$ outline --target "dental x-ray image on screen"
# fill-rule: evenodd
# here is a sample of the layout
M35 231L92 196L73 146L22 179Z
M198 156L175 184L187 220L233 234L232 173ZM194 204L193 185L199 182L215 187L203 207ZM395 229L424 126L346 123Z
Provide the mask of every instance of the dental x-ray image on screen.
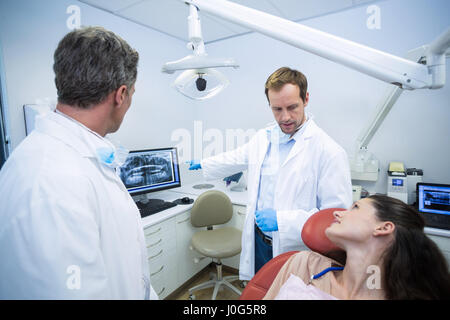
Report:
M180 186L180 182L176 149L174 148L167 148L165 149L157 149L137 151L131 151L124 165L121 166L119 174L128 191L132 194L136 194L176 187Z
M150 154L142 154L134 155L128 158L121 174L127 188L150 185L160 183L173 181L173 174L171 156L170 152L160 153L155 152Z

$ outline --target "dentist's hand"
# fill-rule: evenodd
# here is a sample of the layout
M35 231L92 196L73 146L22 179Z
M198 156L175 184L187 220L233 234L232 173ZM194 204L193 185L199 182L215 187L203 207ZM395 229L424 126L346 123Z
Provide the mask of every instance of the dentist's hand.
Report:
M256 223L261 230L265 232L273 231L277 231L278 229L277 218L276 211L272 209L264 209L255 212L255 217Z
M190 162L186 162L190 165L189 170L196 170L201 169L201 165L199 160L191 160Z

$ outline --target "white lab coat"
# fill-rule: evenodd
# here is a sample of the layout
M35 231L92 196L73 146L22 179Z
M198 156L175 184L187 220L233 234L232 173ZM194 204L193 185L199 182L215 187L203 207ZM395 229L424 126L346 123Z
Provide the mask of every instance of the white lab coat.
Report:
M305 124L305 128L296 138L296 142L284 162L280 167L274 193L274 209L277 213L278 231L272 233L273 239L273 256L292 250L305 250L306 248L301 239L301 231L306 220L314 213L321 209L334 207L347 208L352 204L352 191L349 164L346 152L310 119ZM254 274L254 214L257 201L260 172L269 144L266 129L261 129L253 136L248 143L232 151L208 158L201 161L204 177L208 179L216 179L225 177L248 168L248 176L247 181L248 197L247 212L242 237L242 249L240 259L240 280L250 280Z
M0 173L0 299L131 299L158 298L150 284L146 249L139 211L114 169L101 164L95 155L95 148L105 146L106 141L78 123L54 112L50 113L36 120L36 128L16 149L5 164Z

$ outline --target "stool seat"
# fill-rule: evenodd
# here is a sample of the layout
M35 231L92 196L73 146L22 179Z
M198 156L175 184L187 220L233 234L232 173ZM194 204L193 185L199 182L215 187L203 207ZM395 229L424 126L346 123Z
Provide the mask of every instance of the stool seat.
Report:
M217 269L217 275L212 279L189 289L189 299L195 299L194 291L206 288L214 287L213 293L211 299L215 300L221 286L227 288L240 296L241 291L232 285L231 282L240 279L237 275L222 277L222 264L221 259L231 257L240 253L242 232L235 227L223 226L232 219L233 213L233 206L228 196L223 192L216 190L210 190L201 194L194 202L191 212L191 223L193 227L201 228L205 227L207 228L195 232L191 239L192 248L202 255L212 259Z
M226 258L234 256L241 252L241 238L242 232L236 228L230 227L223 227L218 229L197 231L192 237L191 243L195 250L204 255L213 258Z

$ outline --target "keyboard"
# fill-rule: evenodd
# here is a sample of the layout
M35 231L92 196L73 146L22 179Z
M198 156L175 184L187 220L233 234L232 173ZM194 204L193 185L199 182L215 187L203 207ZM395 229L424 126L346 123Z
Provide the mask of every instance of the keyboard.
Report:
M142 218L173 207L177 205L176 203L171 202L167 202L163 200L159 199L148 199L150 200L146 203L140 202L141 201L136 202L136 203L138 207Z

